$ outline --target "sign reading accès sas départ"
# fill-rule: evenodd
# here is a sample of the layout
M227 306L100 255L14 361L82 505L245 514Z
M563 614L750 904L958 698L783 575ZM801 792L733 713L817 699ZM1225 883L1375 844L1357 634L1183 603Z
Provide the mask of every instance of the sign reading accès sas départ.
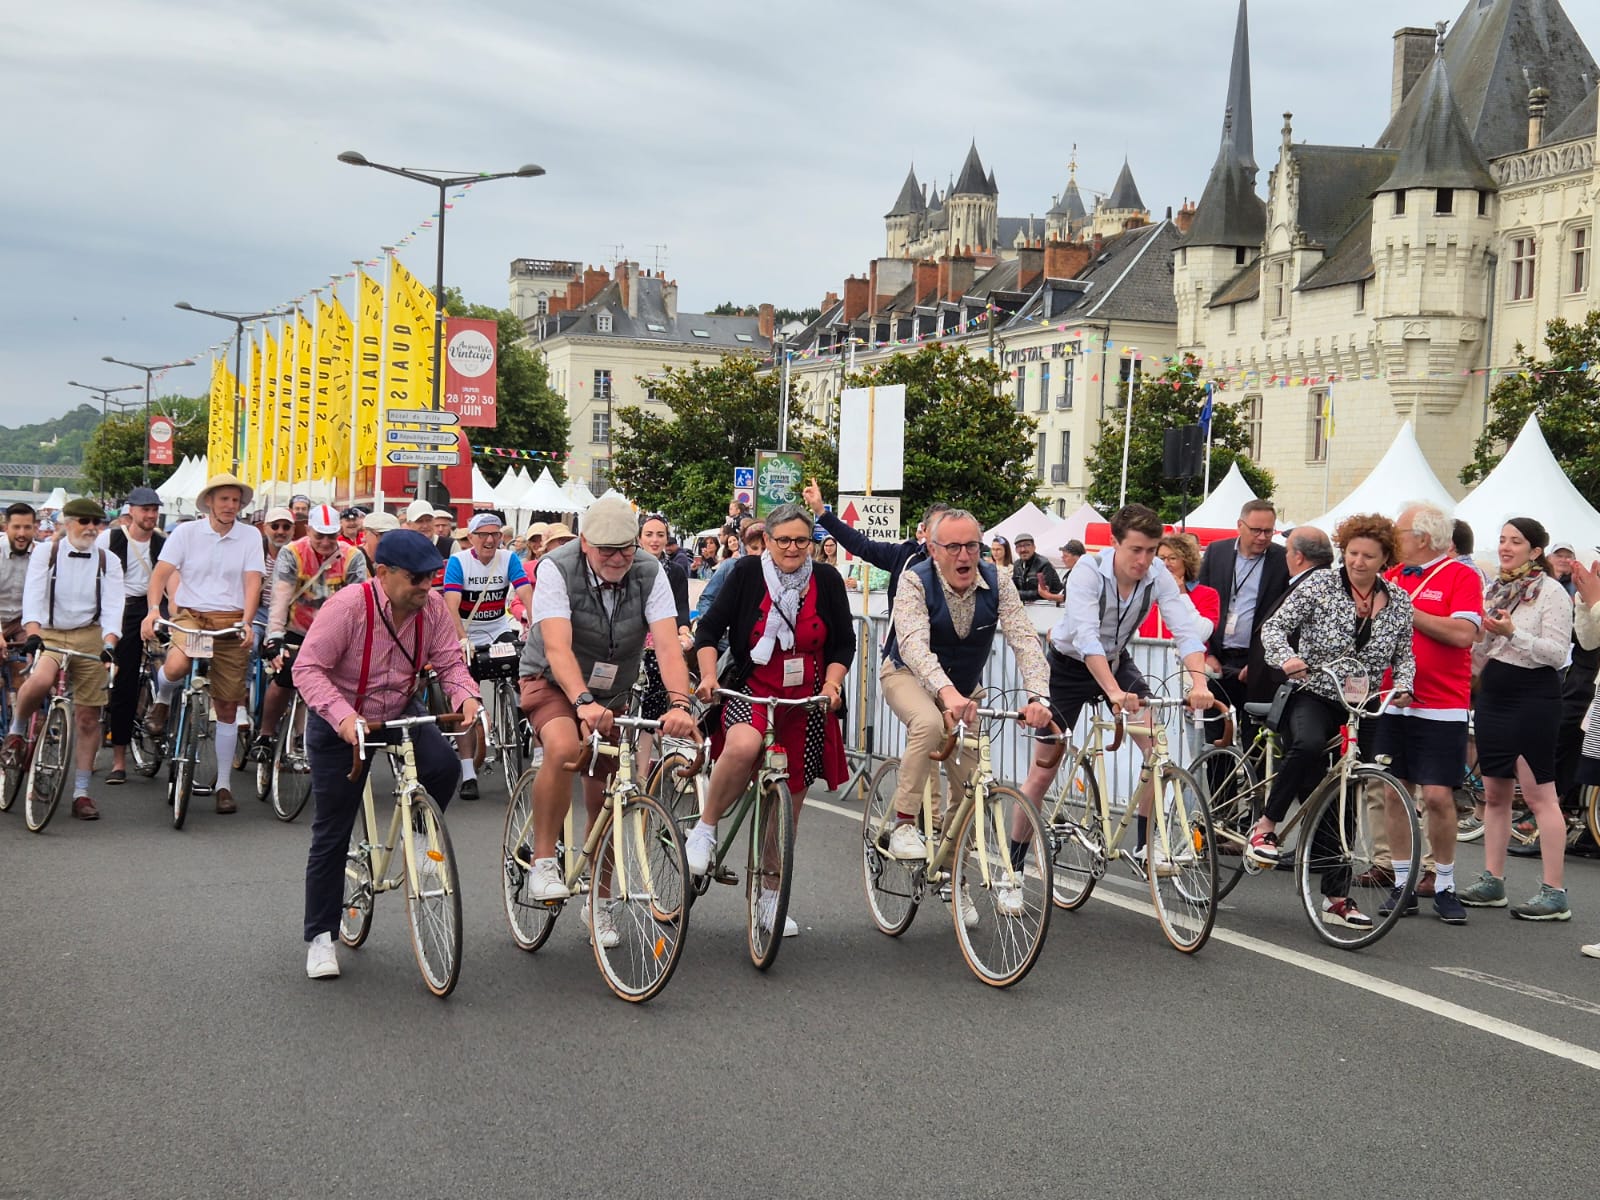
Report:
M840 494L837 499L836 507L841 521L853 529L880 540L897 540L900 535L900 498L890 497Z
M153 414L149 420L147 435L147 451L146 462L152 465L172 465L175 461L175 426L171 418L158 414Z
M459 414L462 426L470 427L493 427L497 424L496 409L497 347L498 326L495 320L464 318L448 318L445 331L445 373L443 403L446 410Z
M783 451L758 451L755 481L755 516L761 520L773 509L785 503L800 502L802 487L803 454Z

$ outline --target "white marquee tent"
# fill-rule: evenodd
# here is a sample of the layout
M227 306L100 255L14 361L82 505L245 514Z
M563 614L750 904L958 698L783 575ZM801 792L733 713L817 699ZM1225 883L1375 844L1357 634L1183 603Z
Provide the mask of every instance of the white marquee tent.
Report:
M1553 540L1570 540L1581 553L1600 545L1600 513L1586 500L1567 477L1548 446L1536 416L1531 415L1520 433L1495 469L1455 508L1455 515L1472 526L1478 546L1491 552L1505 519L1514 516L1530 516L1543 523Z
M517 508L531 513L537 512L558 513L576 513L580 510L555 482L549 470L544 468L537 479L532 481L518 499Z
M1206 529L1232 529L1236 526L1242 506L1257 496L1244 478L1235 460L1224 478L1200 504L1187 515L1185 525Z
M1437 504L1448 513L1456 509L1456 501L1433 472L1418 444L1412 424L1408 421L1404 424L1387 452L1362 483L1329 511L1305 523L1331 533L1344 518L1359 513L1377 513L1391 518L1396 517L1407 502L1421 499Z
M596 498L581 478L569 478L562 490L574 507L573 511L583 512L594 503Z

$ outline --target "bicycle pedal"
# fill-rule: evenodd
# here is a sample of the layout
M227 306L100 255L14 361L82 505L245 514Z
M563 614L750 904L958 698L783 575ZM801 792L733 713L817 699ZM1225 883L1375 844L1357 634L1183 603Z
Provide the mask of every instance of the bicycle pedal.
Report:
M719 868L712 877L715 882L726 885L736 885L740 882L738 875L730 869L724 866Z

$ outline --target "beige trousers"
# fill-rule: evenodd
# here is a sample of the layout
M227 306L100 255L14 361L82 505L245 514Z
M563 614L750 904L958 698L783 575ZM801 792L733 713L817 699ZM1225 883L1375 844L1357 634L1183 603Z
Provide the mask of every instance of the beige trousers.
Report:
M880 671L880 687L885 700L907 729L907 740L901 760L894 806L897 812L908 816L920 813L924 787L933 773L934 763L929 756L943 742L946 732L942 708L910 670L898 667L886 658ZM952 758L943 763L948 784L945 800L934 803L932 811L938 819L946 812L951 797L959 797L976 764L976 755L967 753L959 764Z

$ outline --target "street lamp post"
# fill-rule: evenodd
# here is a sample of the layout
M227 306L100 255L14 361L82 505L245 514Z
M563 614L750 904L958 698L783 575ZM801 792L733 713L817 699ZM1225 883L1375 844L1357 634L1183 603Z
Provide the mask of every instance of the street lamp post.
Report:
M151 382L154 374L168 370L195 365L192 359L186 359L179 362L155 365L138 363L116 359L110 356L103 356L102 361L128 367L145 373L145 416L147 440L143 464L142 481L145 485L149 485L149 455L148 440L151 404Z
M99 397L102 405L102 428L108 418L109 408L113 405L117 406L121 413L133 405L127 401L112 401L109 396L118 392L138 390L138 385L128 385L112 388L104 388L75 381L68 381L68 385L88 390ZM103 505L108 497L103 467L100 482L101 501Z
M244 326L255 321L288 315L293 309L281 309L265 312L246 314L209 310L194 306L186 301L177 301L174 306L179 309L209 316L232 323L235 327L234 347L235 353L234 436L232 440L232 471L237 474L240 463L240 431L242 427L241 416L243 404L242 381L242 343Z
M442 175L420 170L373 162L357 151L350 150L338 154L338 160L349 165L372 168L426 184L436 189L438 197L436 251L435 316L434 320L432 410L441 410L442 372L441 364L445 315L444 254L446 195L449 188L507 178L534 178L546 174L543 167L529 163L509 172ZM425 487L439 480L439 468L432 466L419 473L418 498L422 498ZM377 469L381 472L384 447L379 447L380 462Z

